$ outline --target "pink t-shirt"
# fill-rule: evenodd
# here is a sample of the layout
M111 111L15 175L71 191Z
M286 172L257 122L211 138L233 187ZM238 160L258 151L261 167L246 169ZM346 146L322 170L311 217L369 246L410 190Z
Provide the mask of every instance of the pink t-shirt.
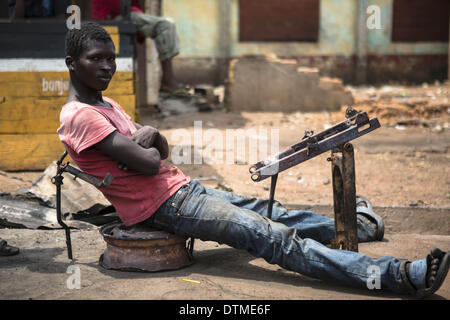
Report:
M161 162L159 173L153 176L146 176L137 171L131 170L125 171L118 169L117 163L94 146L113 132L116 131L125 136L129 137L137 130L131 120L118 103L104 96L104 101L109 102L113 108L89 105L79 102L69 102L63 106L60 116L60 127L57 131L70 156L81 170L101 180L109 173L115 178L110 186L98 188L115 208L122 222L127 226L135 224L149 218L161 205L183 185L189 182L190 178L186 176L176 166L168 166Z

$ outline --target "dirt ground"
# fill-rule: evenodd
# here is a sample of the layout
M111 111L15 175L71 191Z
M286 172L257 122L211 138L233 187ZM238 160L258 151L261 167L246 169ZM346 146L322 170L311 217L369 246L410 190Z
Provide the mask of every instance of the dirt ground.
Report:
M180 270L157 273L133 273L104 270L98 264L98 259L106 245L97 230L77 230L72 233L75 260L73 264L81 269L81 289L68 289L66 281L70 275L66 271L71 264L67 257L63 230L0 229L0 236L21 249L20 256L0 258L0 299L242 299L376 299L412 299L390 293L349 288L314 280L267 263L244 252L211 242L196 241L194 265ZM360 244L360 252L373 256L390 255L411 260L423 258L433 246L450 251L450 169L449 165L450 121L449 84L437 84L412 87L351 88L356 99L355 109L366 111L380 120L381 128L354 141L357 193L370 199L376 210L385 219L386 227L385 241ZM141 110L140 123L156 126L167 137L172 149L171 163L176 163L190 178L200 178L205 185L251 196L268 198L270 179L253 183L247 169L267 146L270 155L271 143L279 139L279 151L301 140L306 130L320 131L344 119L344 111L309 113L231 113L222 108L217 108L210 112L196 112L162 117L149 109ZM279 175L275 198L286 206L311 209L331 217L333 200L330 165L327 153L287 170ZM20 188L30 186L42 172L0 172L0 193L17 193ZM236 148L224 144L228 132L246 138L245 152L236 154ZM450 281L448 278L433 299L450 299ZM226 152L236 155L233 165L226 162ZM195 160L200 163L180 163L180 158ZM203 130L199 141L196 133L200 125Z

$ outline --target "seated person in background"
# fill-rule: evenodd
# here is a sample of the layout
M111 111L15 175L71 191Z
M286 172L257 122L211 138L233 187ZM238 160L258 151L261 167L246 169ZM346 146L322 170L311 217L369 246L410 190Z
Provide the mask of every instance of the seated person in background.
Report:
M179 54L179 44L175 24L166 18L145 14L139 4L138 0L132 0L131 5L131 21L135 24L140 35L145 37L149 37L153 39L161 61L162 75L160 91L176 96L187 96L187 90L180 86L176 79L173 69L172 62L173 57ZM121 13L121 0L91 0L91 18L94 20L102 20L117 19Z

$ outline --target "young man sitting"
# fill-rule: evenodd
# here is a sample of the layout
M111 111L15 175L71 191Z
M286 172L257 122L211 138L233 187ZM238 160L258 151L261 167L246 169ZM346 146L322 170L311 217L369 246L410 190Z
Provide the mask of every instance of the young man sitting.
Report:
M369 267L376 266L380 271L381 288L399 293L411 293L421 297L432 294L441 286L447 274L450 262L449 253L435 249L424 259L411 262L388 256L373 259L366 255L348 251L330 249L324 245L334 238L334 220L310 212L297 210L288 211L279 203L274 204L271 220L266 218L267 200L255 199L204 187L196 180L192 181L176 167L166 165L161 161L169 156L167 140L157 129L133 123L118 103L102 95L102 91L106 89L115 72L115 47L108 34L97 23L83 23L81 29L69 30L66 39L66 64L69 70L71 80L68 99L61 112L58 134L75 163L85 172L100 179L109 172L115 177L111 186L99 189L116 209L123 223L128 226L140 223L146 223L179 235L223 243L238 249L244 249L256 257L262 257L268 262L311 277L367 289L367 282L372 274L367 272ZM360 214L369 210L358 210L358 237L360 242L365 241L382 240L378 229L383 227Z

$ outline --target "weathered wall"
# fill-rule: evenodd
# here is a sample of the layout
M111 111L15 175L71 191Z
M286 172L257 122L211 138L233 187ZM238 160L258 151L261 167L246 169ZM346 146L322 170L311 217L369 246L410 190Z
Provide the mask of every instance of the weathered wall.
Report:
M381 30L374 29L368 31L368 66L367 81L371 83L377 82L398 81L426 82L436 80L443 80L447 78L447 70L448 42L416 42L412 43L392 42L391 40L392 28L393 0L369 0L368 5L375 4L380 7L382 26Z
M321 75L338 76L346 82L353 82L355 74L356 37L357 21L357 0L320 0L320 18L319 39L317 43L295 42L239 42L239 0L164 0L162 14L173 19L177 25L180 41L181 54L175 60L176 69L182 80L193 83L206 82L222 83L230 58L252 55L274 54L280 57L297 59L301 65L320 68ZM381 77L386 71L397 76L394 80L407 79L418 81L446 78L448 43L391 43L391 37L393 0L368 0L366 5L376 5L380 7L382 30L367 30L368 80L373 82L390 80L385 76ZM424 71L417 75L406 71L427 67L430 57L435 58L433 69L428 73ZM405 57L406 62L398 58ZM398 65L396 61L403 61Z
M281 56L312 55L350 55L354 53L354 17L356 13L356 1L350 0L321 0L319 43L281 42L239 42L239 23L238 0L164 0L163 5L163 16L172 18L176 23L180 39L181 57L203 58L208 57L220 57L224 54L219 50L224 46L219 41L223 39L223 33L230 33L230 55L237 56L259 54L275 54ZM220 18L230 12L230 20L224 21Z

